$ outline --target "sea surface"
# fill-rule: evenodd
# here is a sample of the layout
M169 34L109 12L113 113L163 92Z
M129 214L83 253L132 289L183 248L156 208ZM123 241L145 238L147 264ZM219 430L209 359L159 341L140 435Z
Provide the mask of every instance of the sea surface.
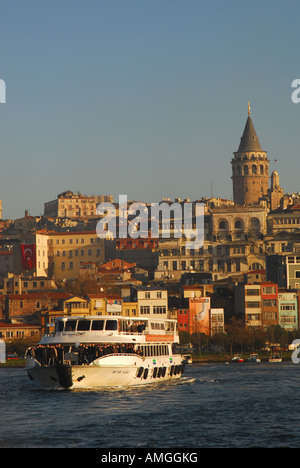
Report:
M181 381L132 389L104 390L47 391L39 388L36 383L30 381L24 369L0 369L0 448L171 448L240 448L263 447L269 448L282 447L293 448L300 447L300 365L289 362L272 364L268 363L252 364L195 364L188 366Z

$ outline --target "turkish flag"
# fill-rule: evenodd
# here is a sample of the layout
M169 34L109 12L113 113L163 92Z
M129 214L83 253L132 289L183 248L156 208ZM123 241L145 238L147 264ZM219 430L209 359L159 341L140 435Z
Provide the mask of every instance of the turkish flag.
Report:
M30 270L36 267L36 248L35 244L20 244L21 250L21 254L22 266L24 270Z

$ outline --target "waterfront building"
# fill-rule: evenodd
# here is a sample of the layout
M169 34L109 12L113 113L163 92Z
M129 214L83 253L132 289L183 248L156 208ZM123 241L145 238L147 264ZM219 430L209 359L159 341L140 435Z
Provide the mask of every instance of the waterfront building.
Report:
M284 288L279 288L278 293L278 299L279 321L279 325L286 329L287 331L291 331L299 328L299 323L298 297L297 290L288 290Z
M212 336L216 334L224 333L225 326L224 321L224 308L211 308L211 298L207 296L208 297L189 297L189 308L183 308L177 309L177 313L178 327L179 331L186 332L192 335L196 333L203 333L209 336Z
M279 324L278 317L278 286L276 283L268 281L270 282L265 282L261 283L261 307L262 327L267 328L271 326L277 325Z
M244 317L246 326L249 327L261 327L262 323L262 313L261 304L262 306L261 288L259 283L255 284L239 284L234 287L234 297L235 315L242 317Z
M177 312L178 328L179 332L185 332L189 333L189 309L178 309Z
M168 318L168 293L166 289L155 286L146 287L141 286L132 288L131 302L137 302L138 306L138 315L142 317L144 316L153 317Z
M252 284L239 284L234 287L234 296L235 314L244 318L247 327L262 327L267 328L274 325L278 325L278 284L268 281L262 282L255 282Z
M225 331L224 308L211 308L210 311L210 335L212 336L226 332Z

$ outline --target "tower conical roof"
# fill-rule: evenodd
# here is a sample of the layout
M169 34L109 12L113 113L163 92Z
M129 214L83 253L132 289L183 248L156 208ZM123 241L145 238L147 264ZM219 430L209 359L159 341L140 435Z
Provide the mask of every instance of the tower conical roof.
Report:
M250 111L248 111L248 116L243 134L241 138L240 144L237 152L258 151L263 151L262 149L257 135L251 118L250 115Z

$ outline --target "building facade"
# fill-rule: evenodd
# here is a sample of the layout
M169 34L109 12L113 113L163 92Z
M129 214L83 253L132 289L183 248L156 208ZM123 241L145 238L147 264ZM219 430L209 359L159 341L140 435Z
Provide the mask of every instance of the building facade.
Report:
M287 331L291 331L299 328L299 323L298 297L297 290L293 290L295 291L280 288L278 292L278 301L279 321L279 325L286 329Z
M44 217L67 217L72 218L83 217L96 216L97 212L97 207L99 203L107 202L112 203L113 201L113 197L109 195L89 196L83 195L80 193L73 193L70 189L58 195L56 199L52 201L44 203Z
M95 262L100 265L105 262L105 240L98 237L95 231L86 231L58 232L38 231L36 234L36 272L37 276L48 276L57 280L63 280L76 279L80 271L80 266L82 262Z

